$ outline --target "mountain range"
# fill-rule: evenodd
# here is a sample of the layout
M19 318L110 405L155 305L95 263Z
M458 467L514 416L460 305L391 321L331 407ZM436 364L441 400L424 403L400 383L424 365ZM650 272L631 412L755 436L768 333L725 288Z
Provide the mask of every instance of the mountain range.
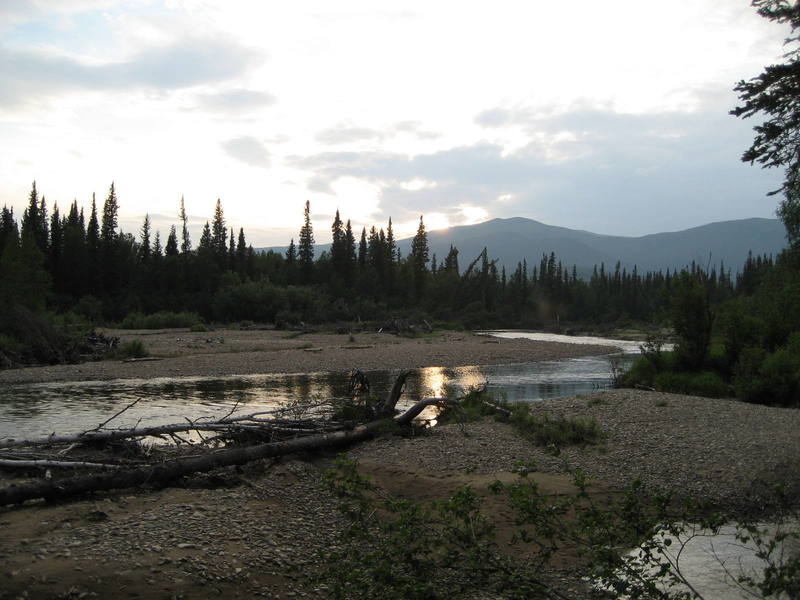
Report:
M527 218L495 218L481 223L427 232L430 254L441 263L452 245L459 249L459 265L463 269L487 247L489 258L511 271L525 258L530 270L539 263L543 254L555 253L557 259L570 269L575 264L580 276L588 276L595 265L604 263L608 269L618 263L630 270L635 264L639 271L677 269L690 265L693 261L703 267L723 264L734 272L740 270L750 251L755 255L779 253L786 246L785 229L778 219L754 218L716 222L680 231L659 233L636 237L613 236L549 225ZM412 237L397 241L403 257L410 253ZM317 255L330 248L328 244L316 246ZM285 251L285 247L263 248L263 250Z

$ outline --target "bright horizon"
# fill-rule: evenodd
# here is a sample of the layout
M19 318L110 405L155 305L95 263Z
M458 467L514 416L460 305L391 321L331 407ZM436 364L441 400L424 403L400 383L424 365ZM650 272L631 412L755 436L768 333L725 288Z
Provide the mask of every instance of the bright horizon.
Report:
M362 226L384 227L391 215L398 239L413 235L421 213L429 230L519 216L558 226L626 237L679 230L715 221L774 216L776 199L765 195L780 186L782 171L765 171L738 161L752 139L752 123L727 114L736 105L735 82L756 76L766 64L780 60L785 31L759 17L747 1L678 0L666 6L619 0L601 5L585 0L563 7L500 1L489 10L453 2L336 3L310 1L290 6L196 0L30 0L0 6L0 75L0 128L5 142L0 150L0 201L22 215L32 183L63 212L74 199L87 210L94 192L101 207L113 180L119 197L121 229L137 234L146 212L164 240L184 196L194 243L220 197L228 226L243 229L253 246L282 246L298 235L305 201L310 200L317 243L328 243L335 209L359 232Z

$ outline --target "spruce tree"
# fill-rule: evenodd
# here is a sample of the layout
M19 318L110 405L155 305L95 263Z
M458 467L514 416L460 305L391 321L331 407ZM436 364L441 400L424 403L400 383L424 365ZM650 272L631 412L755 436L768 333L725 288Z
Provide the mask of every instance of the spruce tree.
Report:
M417 301L421 300L423 295L426 280L428 272L427 267L429 250L427 236L422 215L421 215L417 232L412 241L411 252L411 258L413 270L413 277L415 297Z
M10 210L5 204L0 215L0 255L1 257L6 245L13 236L14 240L18 243L18 238L19 234L13 212L13 206Z
M123 281L121 271L121 253L117 253L118 245L121 251L122 244L118 244L117 224L119 206L113 181L104 205L100 228L100 257L103 291L107 294L113 295L118 291L119 283Z
M39 199L35 180L32 185L32 189L29 195L29 204L23 215L21 230L20 235L30 234L30 235L44 257L48 252L48 229L46 209L46 203L44 197Z
M346 239L342 221L341 220L338 208L335 214L335 218L331 227L332 234L331 259L334 275L338 280L343 280L346 275Z
M229 235L229 242L227 260L227 265L230 270L236 271L236 241L235 234L233 228L230 228Z
M148 263L151 257L151 225L148 213L146 215L140 231L140 237L141 241L138 250L138 257L141 263Z
M118 223L118 211L119 209L117 197L115 191L115 185L112 181L107 199L104 204L102 218L100 228L100 238L105 250L111 248L115 237Z
M226 267L228 250L227 243L227 231L220 199L218 198L216 204L211 227L211 243L219 266L223 271Z
M178 253L178 246L176 229L174 225L172 225L170 231L165 247L165 256L176 256Z
M236 247L236 270L243 275L246 273L247 245L243 228L240 228Z
M86 233L86 238L88 257L88 279L89 291L98 296L102 291L102 282L100 238L100 229L96 204L96 198L94 192L92 198L91 211Z
M61 262L61 269L63 273L62 286L65 293L75 298L82 296L87 290L87 279L90 267L86 241L86 234L76 200L71 206L63 227L63 250Z
M356 258L355 240L350 220L348 219L345 229L345 281L348 286L351 286L354 281Z
M163 250L160 235L160 231L157 230L155 234L153 247L151 257L154 261L158 261L159 259L163 257Z
M304 212L304 223L300 231L298 245L298 256L301 275L303 284L311 284L313 279L314 255L314 243L315 243L310 216L310 202L306 200Z
M367 261L367 245L366 228L362 226L362 231L359 244L357 261L360 269L362 270L366 267Z
M188 254L191 250L191 244L188 226L188 218L185 210L184 197L182 196L180 203L180 210L179 215L182 225L181 250L182 254Z

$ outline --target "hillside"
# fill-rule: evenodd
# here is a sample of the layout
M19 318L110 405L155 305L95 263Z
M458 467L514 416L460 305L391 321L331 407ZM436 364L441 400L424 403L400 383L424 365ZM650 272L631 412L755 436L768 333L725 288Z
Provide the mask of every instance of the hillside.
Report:
M432 231L428 233L430 252L440 261L445 257L451 244L458 248L460 265L462 269L486 247L491 258L511 270L525 258L531 267L538 265L543 254L553 252L566 265L576 265L581 276L589 275L594 265L614 266L618 261L628 269L636 265L640 271L666 269L678 269L694 262L701 265L719 265L721 261L735 272L745 261L749 251L755 254L776 254L785 247L785 229L778 219L755 218L717 222L675 232L666 232L636 237L613 236L549 225L528 218L516 217L503 219L499 218L473 225L453 227L445 230ZM397 242L403 255L410 253L411 237ZM330 245L317 245L317 254L327 249ZM274 247L261 249L285 252L285 247Z

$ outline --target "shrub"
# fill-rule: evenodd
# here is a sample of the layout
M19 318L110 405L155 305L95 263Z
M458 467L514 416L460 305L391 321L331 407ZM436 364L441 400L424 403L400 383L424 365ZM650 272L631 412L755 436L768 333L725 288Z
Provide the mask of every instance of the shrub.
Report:
M116 353L118 358L142 358L148 356L149 353L144 343L138 339L132 339L121 344Z
M65 332L63 328L59 327L52 316L44 313L36 313L23 306L15 304L7 307L0 314L0 333L3 337L0 341L0 353L5 356L5 361L0 356L0 362L24 364L33 363L53 364L74 361L78 354L78 335L71 335Z
M747 348L742 354L736 369L734 380L737 396L746 401L771 405L793 406L800 407L800 333L795 333L786 345L771 353L759 348Z
M622 387L634 387L638 386L649 387L654 387L654 380L658 372L656 365L650 360L645 355L636 359L628 370L620 376L619 380Z
M684 372L666 371L656 375L654 379L654 387L660 391L717 398L732 396L732 388L717 373L710 371L696 372Z
M120 324L120 328L125 329L155 329L178 328L189 328L201 322L200 316L196 313L192 312L175 312L161 311L147 315L137 312L130 313L124 318Z
M491 415L501 421L509 423L524 437L537 445L557 448L568 445L594 444L602 439L603 435L595 419L566 419L562 417L552 418L548 415L538 416L533 413L533 404L524 402L513 403L500 399L494 399L483 390L471 389L459 403L459 408L448 408L438 416L438 422L449 423L456 421L475 421Z
M530 408L524 405L516 405L511 421L515 428L525 437L531 440L535 445L560 448L561 446L595 444L604 437L595 418L587 419L567 419L563 417L552 418L548 415L538 416L532 414Z

